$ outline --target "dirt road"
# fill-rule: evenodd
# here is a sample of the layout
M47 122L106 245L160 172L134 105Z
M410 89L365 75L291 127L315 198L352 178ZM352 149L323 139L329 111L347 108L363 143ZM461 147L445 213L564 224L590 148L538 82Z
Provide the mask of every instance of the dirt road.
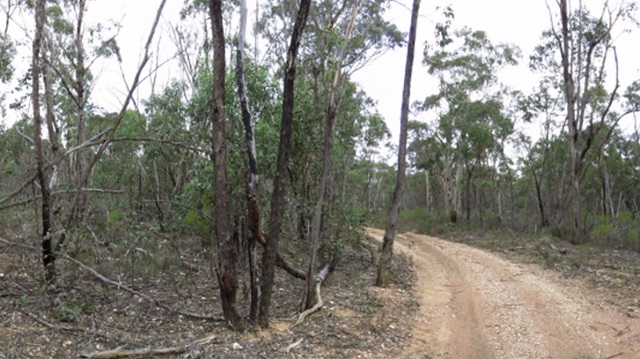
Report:
M581 282L562 279L554 273L537 266L512 263L497 256L472 247L418 234L408 233L396 237L394 251L407 254L412 258L418 277L416 292L420 305L420 315L416 320L413 343L407 357L416 358L488 359L499 358L607 359L640 358L640 313L616 308L589 292ZM369 236L382 241L384 230L368 229Z

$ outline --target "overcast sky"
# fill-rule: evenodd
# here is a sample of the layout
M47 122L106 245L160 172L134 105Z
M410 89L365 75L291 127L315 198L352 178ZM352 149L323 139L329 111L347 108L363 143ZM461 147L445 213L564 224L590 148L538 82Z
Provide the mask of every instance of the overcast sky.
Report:
M539 42L542 32L550 27L550 19L545 0L463 0L439 1L422 1L421 16L418 26L420 52L416 56L411 96L412 101L423 99L435 91L436 80L429 77L421 63L423 45L425 41L433 37L435 23L442 21L435 7L451 4L455 12L454 27L468 26L473 29L486 31L491 41L515 44L521 48L523 57L517 67L505 69L500 74L500 80L512 87L527 93L538 83L539 77L528 69L528 58L534 48ZM355 76L356 80L364 86L370 96L378 100L380 110L395 136L399 131L400 106L406 48L389 53ZM632 33L621 36L618 40L618 53L620 58L621 80L623 86L640 77L640 31L636 30ZM405 31L409 29L410 10L394 4L390 18ZM602 9L603 0L583 0L584 4L597 13ZM555 0L549 0L554 12ZM410 8L410 0L405 0L406 5ZM575 7L579 2L573 1Z
M455 12L454 28L467 26L475 30L485 30L492 42L505 42L519 45L524 55L518 68L504 70L500 75L501 80L511 86L527 93L537 84L537 77L528 70L528 56L539 41L542 31L549 28L549 14L544 0L467 0L435 1L423 0L418 27L418 44L411 97L413 101L421 99L434 92L435 80L429 77L421 64L423 43L432 37L435 23L442 20L436 7L451 5ZM160 0L92 0L88 4L87 23L94 23L109 19L119 20L123 26L117 39L122 51L124 72L130 82L134 74ZM354 75L354 79L361 84L368 94L378 102L378 109L385 118L395 138L399 128L399 117L406 48L401 48L389 52ZM119 67L116 63L112 62L92 69L98 76L92 100L108 111L117 111L124 96L124 89ZM618 41L618 51L620 59L621 79L624 85L640 77L639 58L640 31L636 30L631 34L624 34ZM174 50L168 34L169 25L179 22L178 14L183 4L183 0L168 0L164 12L162 31L158 34L162 40L160 61L172 56ZM396 23L403 32L408 32L410 15L411 0L397 0L388 14L388 19ZM169 63L160 70L157 87L166 84L171 77L179 73L178 65ZM603 0L582 0L592 10L600 12ZM146 83L137 94L139 99L145 99L150 88ZM29 54L24 54L17 64L30 62ZM14 32L19 31L19 26L11 25ZM549 0L554 11L555 1ZM0 19L4 24L4 17L0 14ZM574 7L579 3L574 0ZM611 0L615 3L621 0Z

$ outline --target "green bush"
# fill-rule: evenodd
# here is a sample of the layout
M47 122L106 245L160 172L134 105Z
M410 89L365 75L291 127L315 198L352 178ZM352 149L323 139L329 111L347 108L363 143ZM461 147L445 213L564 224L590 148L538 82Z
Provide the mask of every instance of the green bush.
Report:
M596 217L596 221L592 233L592 238L598 243L619 248L640 251L640 232L638 228L640 221L634 218L633 213L627 211L619 213L616 218L602 215Z
M614 240L615 232L614 224L610 217L600 215L596 217L596 222L592 234L593 238L598 242L602 242L605 241L610 243Z

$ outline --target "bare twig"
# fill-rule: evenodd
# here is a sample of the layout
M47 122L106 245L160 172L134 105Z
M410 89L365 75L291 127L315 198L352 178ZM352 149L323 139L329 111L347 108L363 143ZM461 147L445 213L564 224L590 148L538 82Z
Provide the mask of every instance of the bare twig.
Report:
M288 353L293 349L300 345L303 342L304 338L302 338L297 341L289 345L285 350L286 353Z
M150 47L155 34L156 29L166 2L166 0L162 0L157 10L154 22L151 29L146 43L144 49L144 53L142 61L138 68L131 86L125 100L113 126L108 129L105 135L105 139L99 147L89 164L84 173L80 174L79 188L73 200L70 213L67 220L67 225L74 220L81 201L82 188L87 184L93 168L105 151L115 136L115 133L125 116L129 103L132 99L135 91L140 83L140 78L143 70L150 58ZM55 247L55 251L59 251L63 244L62 237Z
M106 351L80 354L80 358L90 358L94 359L101 358L120 358L143 357L177 354L183 353L197 346L201 346L213 342L216 337L215 335L211 335L192 342L178 346L165 348L147 348L132 350L123 350L122 348L118 348ZM215 342L218 344L223 343L220 341Z
M58 325L48 322L29 312L25 311L21 311L21 313L29 317L33 320L42 325L51 329L60 331L75 332L85 333L89 334L109 340L116 343L124 343L128 344L130 343L120 338L116 338L106 333L101 332L86 328L81 328L64 325Z
M36 195L36 196L25 200L9 204L0 208L0 211L30 203L42 197L41 195ZM82 190L85 192L99 193L112 194L122 194L125 192L120 190L102 189L95 189L87 188ZM74 194L77 190L59 190L51 192L51 195L66 194Z

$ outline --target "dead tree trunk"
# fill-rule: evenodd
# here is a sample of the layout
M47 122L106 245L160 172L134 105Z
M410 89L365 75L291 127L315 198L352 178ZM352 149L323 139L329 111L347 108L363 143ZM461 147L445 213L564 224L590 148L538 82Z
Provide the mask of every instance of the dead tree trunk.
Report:
M285 68L282 114L280 133L280 139L274 184L271 202L271 215L268 227L268 239L262 261L262 270L261 293L258 322L262 327L268 327L269 317L269 312L274 281L274 272L277 256L282 217L285 205L285 187L287 179L287 168L291 146L291 134L293 117L294 97L294 84L296 69L296 58L310 9L311 0L301 0L294 26L289 47L287 53Z
M49 185L45 171L45 162L42 144L42 119L40 111L40 102L39 85L41 69L40 65L41 47L44 28L45 14L45 0L38 0L35 9L35 18L36 28L33 42L32 55L32 91L33 121L33 136L37 167L37 179L42 193L41 212L42 229L41 236L42 258L45 271L45 282L51 285L55 284L56 280L55 257L52 246L50 192Z
M415 49L416 33L420 0L414 0L412 10L407 54L404 80L400 124L400 136L398 152L398 168L393 202L389 211L388 220L383 241L380 260L377 272L376 286L386 287L389 283L389 269L392 257L393 249L393 245L396 233L396 226L400 202L404 194L405 184L406 158L407 148L407 130L410 100L410 95L412 72Z
M211 116L211 123L212 160L214 167L214 223L217 246L217 265L216 269L219 285L224 317L235 330L242 330L245 324L243 319L237 311L236 306L237 283L236 262L236 252L232 237L232 227L230 214L227 175L227 153L225 102L225 80L226 68L224 32L222 14L222 0L209 0L212 31L213 59L213 110Z

